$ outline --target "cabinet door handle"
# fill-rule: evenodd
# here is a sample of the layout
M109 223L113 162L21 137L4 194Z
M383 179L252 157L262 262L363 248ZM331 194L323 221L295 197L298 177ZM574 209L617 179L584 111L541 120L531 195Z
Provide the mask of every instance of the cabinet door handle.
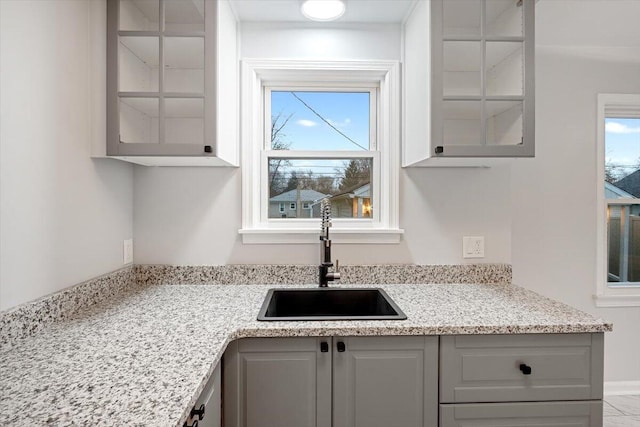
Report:
M346 348L346 346L344 342L340 341L338 342L337 343L337 351L340 352L345 352Z
M524 363L519 365L519 368L524 375L530 375L532 371L532 368Z
M192 418L196 416L201 420L204 418L205 410L205 405L203 404L202 403L198 409L197 410L194 406L191 410L190 413L190 417Z
M198 421L196 420L192 422L194 423L190 425L185 422L183 425L183 427L197 427L198 425Z
M329 346L327 342L321 342L320 345L320 351L324 353L328 352L329 350Z

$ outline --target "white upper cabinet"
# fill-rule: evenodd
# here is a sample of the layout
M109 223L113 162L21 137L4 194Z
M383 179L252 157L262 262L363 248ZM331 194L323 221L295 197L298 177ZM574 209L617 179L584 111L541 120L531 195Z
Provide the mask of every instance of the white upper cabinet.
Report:
M235 19L227 1L205 0L107 0L107 155L140 164L166 166L189 165L214 166L233 166L238 164L238 126L237 109L238 87Z
M404 137L403 166L469 166L492 165L491 158L533 157L534 150L534 0L433 0L429 2L419 2L404 25L405 45L403 54L404 64Z

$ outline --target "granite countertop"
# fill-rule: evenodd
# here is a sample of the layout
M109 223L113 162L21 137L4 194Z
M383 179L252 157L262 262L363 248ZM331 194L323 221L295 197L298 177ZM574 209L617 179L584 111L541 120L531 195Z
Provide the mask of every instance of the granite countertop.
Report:
M188 413L230 341L244 337L363 335L413 335L601 332L611 330L611 325L565 305L513 285L475 285L471 284L421 285L380 285L408 316L406 321L389 321L257 322L256 317L268 289L274 286L256 285L168 285L150 286L120 295L64 321L54 323L10 348L0 349L0 425L36 424L67 425L115 425L182 426Z

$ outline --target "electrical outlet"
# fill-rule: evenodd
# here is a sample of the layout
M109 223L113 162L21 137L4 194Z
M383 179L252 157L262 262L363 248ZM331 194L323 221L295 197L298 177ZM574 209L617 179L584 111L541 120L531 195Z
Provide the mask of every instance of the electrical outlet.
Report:
M129 264L133 263L133 239L128 239L123 241L123 264Z
M484 236L463 236L463 258L484 258Z

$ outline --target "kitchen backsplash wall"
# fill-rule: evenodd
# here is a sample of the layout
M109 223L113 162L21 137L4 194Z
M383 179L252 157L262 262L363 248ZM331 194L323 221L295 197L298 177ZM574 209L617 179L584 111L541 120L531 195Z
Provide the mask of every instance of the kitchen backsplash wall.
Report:
M0 311L0 347L4 347L21 338L32 335L43 328L48 324L69 318L82 310L136 288L137 284L134 266L130 266L84 282L38 299L15 307L5 311Z
M265 284L269 285L290 284L316 284L318 280L318 265L245 265L197 266L140 265L135 265L135 272L139 285L180 284ZM340 267L341 279L329 285L338 286L342 284L395 284L448 283L511 284L511 266L506 264L439 265L369 265L363 266L349 265Z

